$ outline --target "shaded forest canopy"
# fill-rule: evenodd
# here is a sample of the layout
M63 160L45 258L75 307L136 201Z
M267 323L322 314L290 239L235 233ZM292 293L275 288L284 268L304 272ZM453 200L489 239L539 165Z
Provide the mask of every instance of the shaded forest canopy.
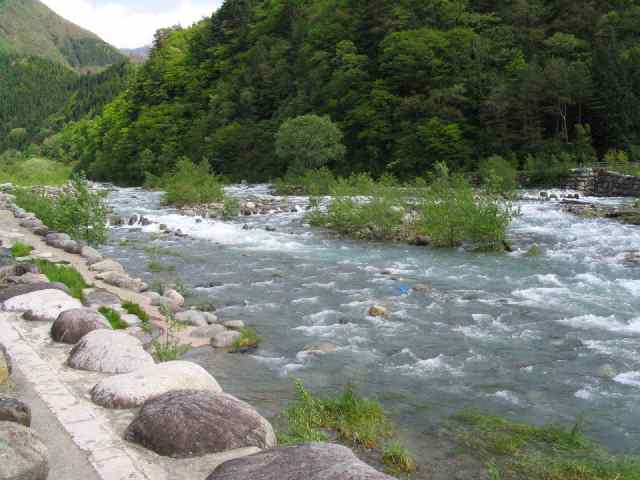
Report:
M284 121L311 113L332 118L342 132L346 153L328 164L338 174L365 171L378 175L388 172L404 178L422 174L439 161L445 161L451 169L475 169L482 159L497 153L522 164L527 154L546 156L564 154L580 159L589 138L600 156L611 149L624 149L633 160L640 157L640 2L633 0L302 0L229 0L211 17L185 29L177 27L158 31L149 59L137 72L130 85L98 116L73 123L49 141L58 157L76 162L94 178L132 184L143 182L146 172L161 176L183 155L197 162L206 159L216 172L236 179L261 180L283 176L288 166L275 152L275 137Z

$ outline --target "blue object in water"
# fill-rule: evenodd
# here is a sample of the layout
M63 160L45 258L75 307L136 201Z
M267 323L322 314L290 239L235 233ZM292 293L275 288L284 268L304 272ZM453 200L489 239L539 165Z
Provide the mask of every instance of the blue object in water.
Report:
M401 294L409 294L411 291L411 287L407 285L403 284L402 283L399 287Z

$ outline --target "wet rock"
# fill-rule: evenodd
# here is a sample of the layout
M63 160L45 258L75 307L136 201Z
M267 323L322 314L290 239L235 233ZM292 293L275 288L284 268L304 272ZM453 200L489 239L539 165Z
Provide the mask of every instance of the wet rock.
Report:
M236 340L238 340L242 337L241 333L236 331L231 330L227 330L220 333L211 338L211 343L212 347L217 348L231 348Z
M229 321L225 321L223 324L224 327L231 330L241 330L245 328L245 323L241 320L231 320Z
M184 297L178 292L176 290L172 289L165 289L163 293L163 296L170 299L174 304L180 307L184 305L185 301Z
M336 345L326 342L322 342L324 343L312 344L308 345L304 347L303 351L309 354L328 354L337 352L338 349Z
M287 446L265 451L246 457L229 461L221 464L206 480L358 480L393 480L393 478L375 470L357 458L351 450L344 446L327 443L311 443L307 444Z
M92 305L101 306L108 306L119 305L120 301L119 297L104 289L90 289L83 289L83 296L86 304L92 306Z
M175 319L180 322L184 323L191 326L199 327L203 327L208 325L207 319L205 317L203 313L196 310L187 310L175 314Z
M189 335L193 338L211 338L217 335L226 331L225 327L221 325L217 324L212 324L206 326L200 327L192 331Z
M376 317L382 317L387 315L387 309L383 307L378 305L374 305L369 309L368 314L369 316Z
M134 279L123 273L111 271L109 272L101 273L95 276L99 279L110 285L129 290L136 292L142 292L148 289L148 285L139 279Z
M422 235L416 235L413 240L413 245L418 246L428 246L431 244L431 240L429 237Z
M107 220L109 220L109 224L113 226L120 226L124 225L124 220L121 216L113 215Z
M100 273L113 272L124 273L124 268L120 263L113 260L105 260L95 263L90 266L90 270L96 272Z
M25 312L24 319L32 321L55 321L63 311L82 307L82 304L76 299L64 292L56 289L45 289L13 297L5 301L2 305L5 311L20 312Z
M12 422L0 422L0 480L47 480L49 470L48 461L48 450L44 443L34 431L22 425Z
M83 337L74 347L71 351L67 361L69 366L76 369L106 373L129 373L142 368L154 365L153 357L143 349L141 341L124 332L101 329L92 331Z
M93 310L86 308L79 308L77 309L69 310L62 312L53 324L51 330L51 336L54 341L60 343L75 344L83 337L94 330L111 328L104 316Z
M84 246L81 250L81 256L87 260L88 265L93 265L103 261L104 259L102 255L97 250L93 248L88 246Z
M114 376L103 380L90 391L93 402L105 408L118 409L127 409L139 407L150 400L171 391L182 390L192 390L205 391L213 393L222 393L222 389L214 378L200 366L192 362L174 361L159 364L141 369L128 374Z
M595 369L594 375L598 377L611 380L616 377L618 373L614 366L610 364L605 364Z
M139 221L139 219L138 215L133 215L133 216L129 218L128 223L129 227L130 226L136 225Z
M275 232L278 230L275 227L271 226L267 226L266 228L265 226L265 231L270 232Z
M29 428L31 424L31 410L29 406L19 400L12 398L0 396L0 422L13 422L22 425Z
M246 447L271 448L277 444L272 426L253 407L227 394L214 394L204 391L184 390L169 392L146 402L125 432L126 440L139 444L163 456L178 458L196 457Z

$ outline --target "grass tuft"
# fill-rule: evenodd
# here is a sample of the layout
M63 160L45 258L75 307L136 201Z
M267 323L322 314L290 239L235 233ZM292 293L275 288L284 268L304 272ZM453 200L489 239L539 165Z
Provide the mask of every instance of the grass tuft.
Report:
M20 242L16 242L11 248L11 255L15 258L19 258L29 256L34 249L34 247Z
M99 313L100 313L107 319L114 330L123 330L128 328L128 324L123 320L118 312L110 308L104 306L99 309Z
M381 460L384 465L387 466L392 473L401 473L410 474L416 471L417 467L414 459L409 451L404 446L397 442L391 442L383 448Z
M80 300L83 300L83 290L89 287L88 286L83 277L74 267L55 264L46 260L38 259L36 261L36 265L39 271L47 277L50 282L57 283L61 283L68 287L72 296Z
M232 347L235 350L243 350L255 348L258 346L261 341L261 339L253 329L249 327L245 327L240 329L241 337L233 342Z

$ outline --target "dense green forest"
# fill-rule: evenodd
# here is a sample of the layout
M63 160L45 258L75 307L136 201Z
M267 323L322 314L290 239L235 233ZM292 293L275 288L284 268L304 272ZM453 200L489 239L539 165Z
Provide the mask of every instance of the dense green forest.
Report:
M9 149L23 150L34 144L44 143L45 150L53 146L56 138L52 136L70 122L92 117L101 111L103 106L108 103L126 87L132 68L126 61L121 61L98 74L80 74L60 64L36 57L5 55L0 52L0 144L0 152Z
M23 56L36 56L84 72L98 70L122 60L124 55L92 33L75 25L59 16L38 0L0 0L0 52Z
M640 128L640 3L632 0L402 0L227 0L213 16L187 29L177 27L158 31L150 57L129 87L97 117L71 124L57 139L61 158L78 162L92 177L126 183L142 183L146 172L158 175L170 169L181 156L208 161L216 172L236 179L261 180L281 176L289 169L285 158L276 154L276 133L287 120L311 113L329 117L339 128L346 151L328 164L339 175L365 170L376 175L388 172L404 178L423 174L441 159L452 169L474 169L482 159L497 153L521 165L535 157L538 163L590 159L614 149L625 150L632 159L638 159Z

